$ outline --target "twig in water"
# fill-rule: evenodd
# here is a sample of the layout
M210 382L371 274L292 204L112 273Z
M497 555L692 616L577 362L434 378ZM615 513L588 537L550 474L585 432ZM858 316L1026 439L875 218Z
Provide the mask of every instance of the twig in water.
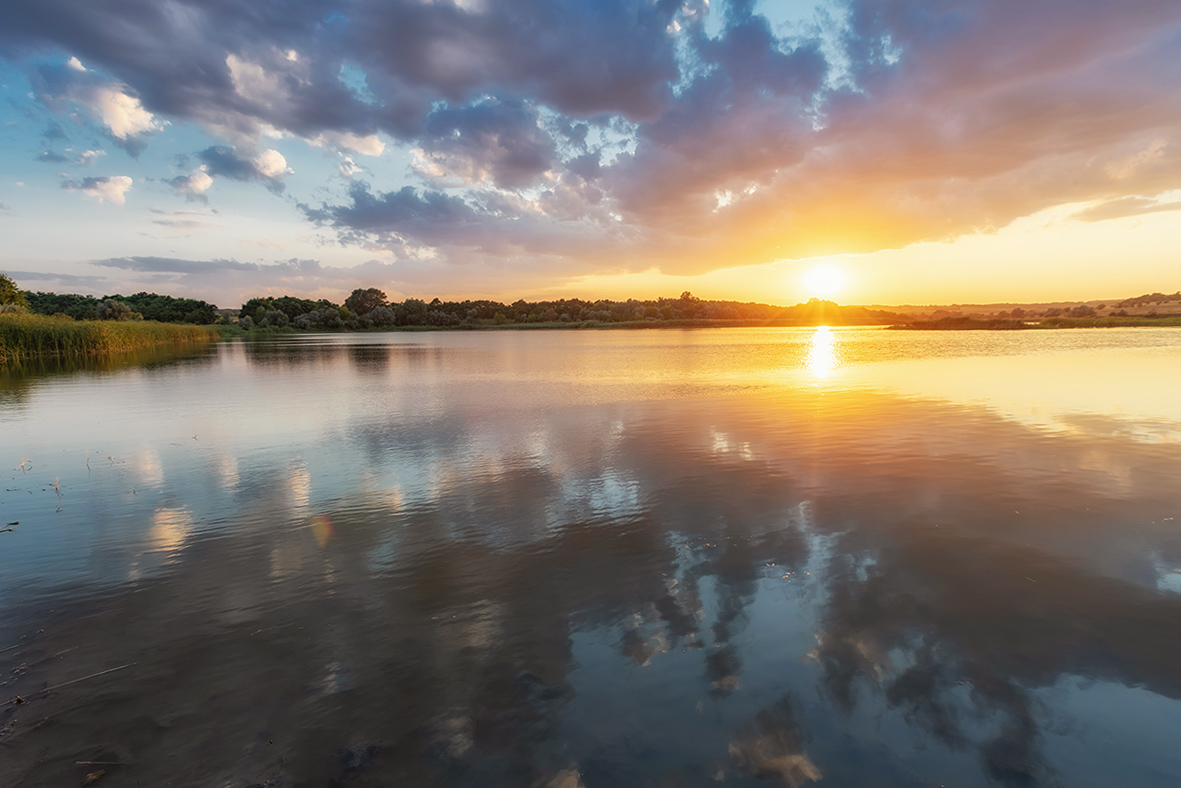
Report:
M13 470L19 470L25 472L32 469L33 466L31 462L26 459L22 456L22 462Z
M129 663L124 665L98 672L49 687L29 693L22 698L19 695L15 701L10 700L8 704L18 703L22 703L35 696L51 692L64 687L131 667L139 663Z

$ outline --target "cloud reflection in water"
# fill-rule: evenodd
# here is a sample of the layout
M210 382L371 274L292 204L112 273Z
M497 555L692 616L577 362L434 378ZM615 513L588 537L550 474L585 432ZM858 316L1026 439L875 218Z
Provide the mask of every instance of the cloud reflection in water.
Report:
M494 337L480 350L319 347L252 350L226 366L227 381L288 386L302 419L281 446L224 427L251 418L256 403L204 414L226 443L171 446L171 398L193 390L185 372L163 369L142 382L163 405L138 411L154 428L127 455L159 458L152 486L131 497L127 465L96 471L86 492L99 523L70 507L41 527L45 538L87 534L96 565L115 567L166 540L171 563L114 585L63 580L55 594L9 586L4 644L46 630L10 658L35 667L10 686L18 694L133 661L135 675L113 674L92 688L106 703L54 692L29 709L68 726L27 726L19 708L10 759L1 768L13 784L61 783L81 755L113 750L145 784L170 780L179 762L227 784L399 783L441 785L711 785L719 774L729 783L912 785L930 780L1026 787L1112 776L1144 786L1169 785L1181 766L1166 749L1139 750L1135 738L1181 722L1180 598L1169 585L1181 558L1174 523L1181 448L1116 433L1095 437L1035 430L980 407L811 385L715 390L659 399L640 387L625 395L610 374L601 385L533 375L530 367L582 363L529 354L531 339ZM641 337L654 357L686 362L660 341ZM505 375L500 351L519 355L520 372ZM836 349L816 331L808 346ZM1100 691L1107 716L1088 711Z

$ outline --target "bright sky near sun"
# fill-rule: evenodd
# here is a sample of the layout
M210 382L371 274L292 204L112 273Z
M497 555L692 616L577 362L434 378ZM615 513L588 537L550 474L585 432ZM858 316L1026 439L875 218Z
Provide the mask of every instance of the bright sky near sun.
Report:
M26 289L102 294L148 290L235 306L250 296L286 293L338 299L356 287L380 286L391 297L674 297L686 289L702 297L793 303L817 294L849 303L949 303L1105 298L1181 288L1181 3L1153 0L832 0L561 0L260 0L240 5L177 0L80 3L64 0L8 0L0 33L0 268Z

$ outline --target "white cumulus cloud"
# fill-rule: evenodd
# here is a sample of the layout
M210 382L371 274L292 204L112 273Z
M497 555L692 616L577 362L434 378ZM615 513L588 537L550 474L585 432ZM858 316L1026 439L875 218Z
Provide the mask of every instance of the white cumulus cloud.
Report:
M132 187L133 179L128 176L103 176L99 177L86 178L77 182L67 181L62 184L63 188L72 191L79 191L102 202L108 202L118 205L124 205L126 200L125 195Z
M139 99L112 87L100 87L93 92L89 104L116 138L123 139L145 132L159 130L164 125L155 119L151 112L144 109Z
M285 158L276 150L270 149L261 153L254 159L254 163L259 173L267 178L279 178L294 171L287 166Z
M385 144L377 134L361 135L349 132L323 132L308 142L317 147L332 147L374 157L380 156L384 152Z

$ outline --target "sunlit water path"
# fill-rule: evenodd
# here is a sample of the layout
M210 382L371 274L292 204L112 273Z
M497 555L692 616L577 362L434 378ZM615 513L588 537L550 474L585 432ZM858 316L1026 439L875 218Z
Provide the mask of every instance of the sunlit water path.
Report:
M1181 777L1181 396L1181 329L923 333L854 328L313 335L229 343L184 356L0 371L0 520L19 523L0 535L0 675L7 704L0 713L0 785L76 785L100 767L102 786L757 786L1177 786Z

